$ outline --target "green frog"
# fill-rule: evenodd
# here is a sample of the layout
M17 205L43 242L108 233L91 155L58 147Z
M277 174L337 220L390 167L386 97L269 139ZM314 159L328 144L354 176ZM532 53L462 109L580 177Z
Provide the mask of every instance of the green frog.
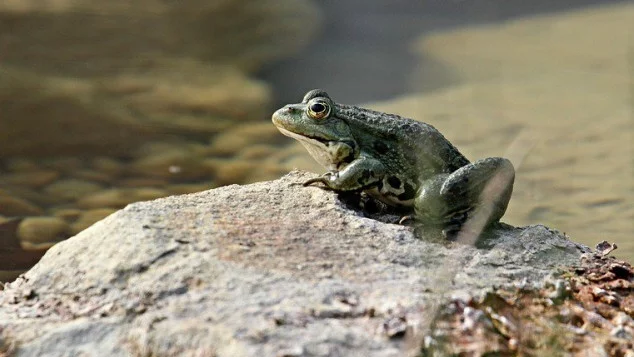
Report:
M272 121L282 133L299 141L318 162L329 171L305 182L305 186L320 184L335 191L362 191L388 205L413 209L413 218L424 223L439 226L450 231L458 230L470 217L479 216L483 227L499 220L505 212L511 196L515 171L510 161L499 157L485 158L472 163L434 127L428 124L399 116L348 105L335 103L325 91L317 89L308 92L300 104L289 104L278 110L272 115Z

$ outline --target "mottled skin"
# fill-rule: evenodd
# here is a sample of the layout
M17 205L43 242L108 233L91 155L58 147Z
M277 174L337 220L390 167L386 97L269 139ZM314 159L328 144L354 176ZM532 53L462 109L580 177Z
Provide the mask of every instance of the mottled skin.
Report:
M451 228L459 227L477 209L485 212L485 225L499 220L506 210L512 191L514 172L512 164L504 158L488 158L471 163L439 132L431 125L398 116L347 105L337 104L323 90L312 90L306 94L301 104L288 104L273 114L273 122L283 134L294 138L301 142L318 162L329 170L325 175L306 181L305 185L320 183L336 191L363 191L389 205L413 207L416 219L424 222Z

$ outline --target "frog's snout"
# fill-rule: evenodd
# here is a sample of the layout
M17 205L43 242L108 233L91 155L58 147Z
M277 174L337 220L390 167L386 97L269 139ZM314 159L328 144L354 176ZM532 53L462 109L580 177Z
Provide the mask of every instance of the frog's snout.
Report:
M273 113L272 118L273 123L279 126L280 125L287 122L291 120L295 114L299 111L299 109L291 105L287 105L282 108L279 109Z
M290 109L289 111L288 107L284 107L280 109L279 109L273 113L272 118L272 120L274 124L279 126L283 120L284 117L289 115L290 113Z

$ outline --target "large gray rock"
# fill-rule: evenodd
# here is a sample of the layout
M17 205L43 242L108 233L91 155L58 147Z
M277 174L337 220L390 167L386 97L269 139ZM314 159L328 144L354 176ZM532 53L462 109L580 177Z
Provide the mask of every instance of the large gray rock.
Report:
M0 292L0 350L16 356L288 356L401 356L417 352L426 326L434 316L434 305L451 294L476 294L493 285L517 282L538 283L557 266L575 263L586 248L545 227L502 228L495 232L484 249L458 243L442 244L415 238L410 227L385 223L365 217L344 205L334 193L313 187L300 187L309 174L294 172L279 180L243 186L235 185L189 195L171 197L131 205L101 221L76 236L53 247L34 268Z

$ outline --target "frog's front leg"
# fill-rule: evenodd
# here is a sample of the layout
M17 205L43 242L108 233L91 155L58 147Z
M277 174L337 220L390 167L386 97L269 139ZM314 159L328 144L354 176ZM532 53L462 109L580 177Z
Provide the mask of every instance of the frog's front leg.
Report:
M486 158L464 166L452 173L437 175L423 184L414 203L416 215L422 219L445 226L459 226L471 217L478 217L481 221L482 227L497 221L504 215L511 196L515 172L513 166L509 160L502 158Z
M342 171L330 171L319 177L308 180L302 185L307 186L316 183L321 183L332 190L339 191L351 191L364 189L372 186L379 182L385 174L385 168L381 162L375 159L364 157L360 157L347 165Z

